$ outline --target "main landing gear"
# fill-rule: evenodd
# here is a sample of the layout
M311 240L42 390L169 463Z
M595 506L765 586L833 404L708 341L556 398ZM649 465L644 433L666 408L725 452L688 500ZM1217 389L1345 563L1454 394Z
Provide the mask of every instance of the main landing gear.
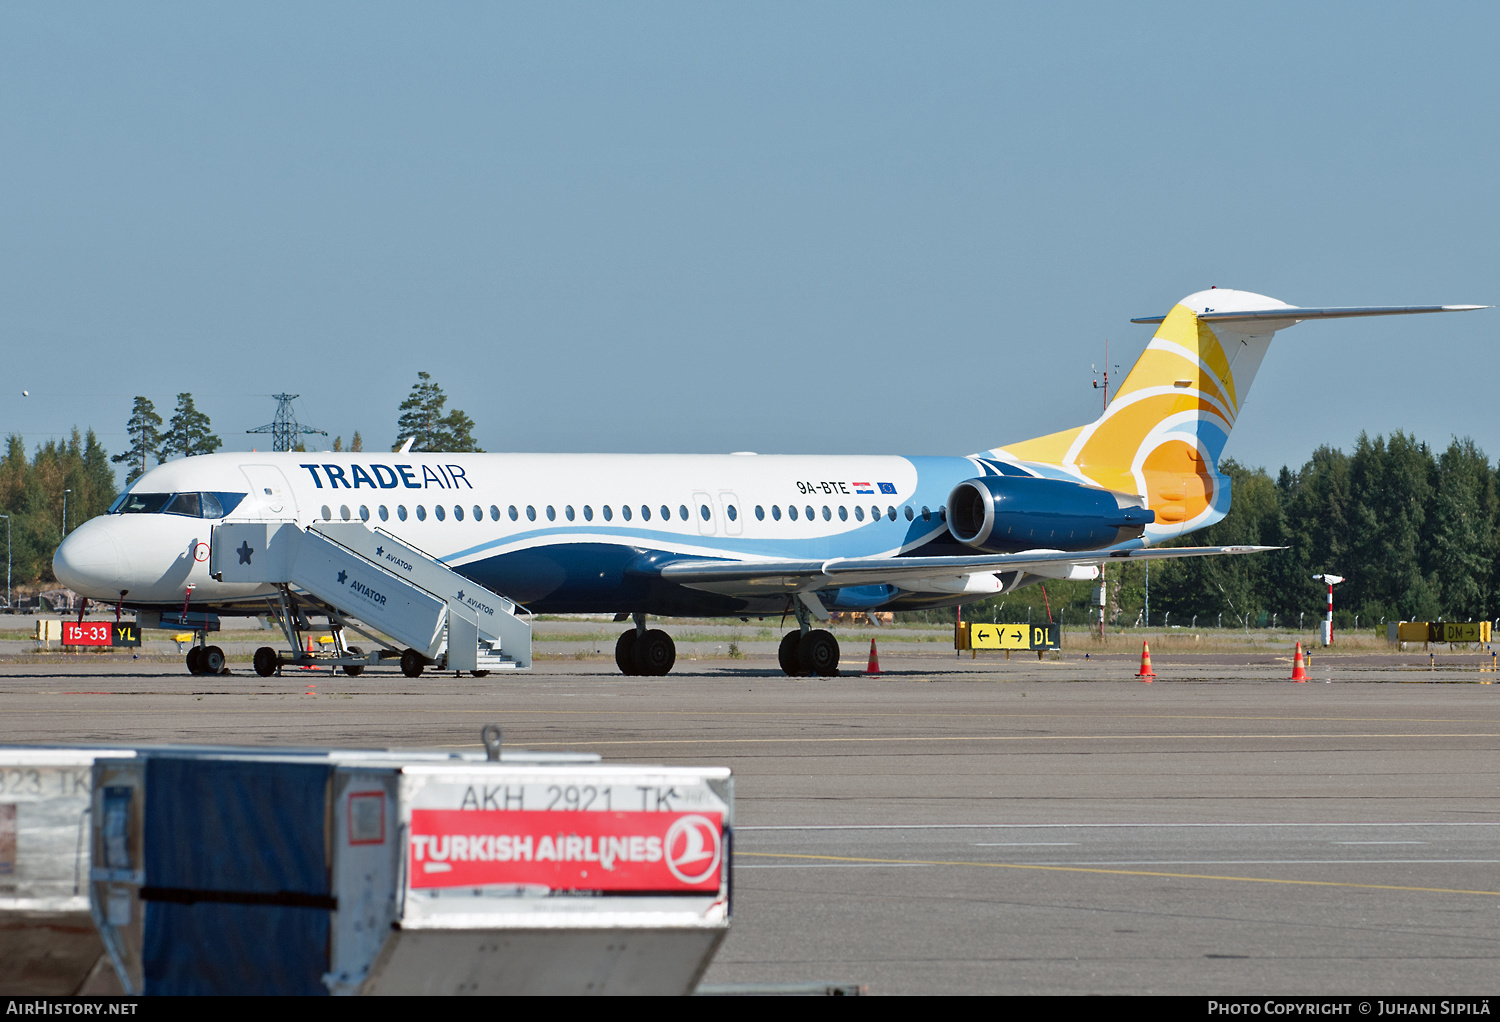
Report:
M787 633L781 642L778 651L778 662L788 676L818 675L823 676L837 676L841 650L836 638L827 630L811 628L811 614L801 599L794 599L793 604L800 628Z
M192 675L217 675L225 673L225 655L221 648L214 645L207 646L195 645L186 653L186 665Z
M674 642L670 635L659 629L645 629L645 614L635 613L635 627L627 630L619 636L615 649L615 660L622 674L636 676L663 676L669 673L675 663L676 651Z

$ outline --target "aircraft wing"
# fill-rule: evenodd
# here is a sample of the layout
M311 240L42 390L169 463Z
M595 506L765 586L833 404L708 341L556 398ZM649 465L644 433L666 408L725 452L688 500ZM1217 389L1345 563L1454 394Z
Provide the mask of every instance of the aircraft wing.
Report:
M1202 547L1170 547L1087 552L1044 551L1010 554L937 557L840 558L822 560L766 561L685 560L662 566L661 577L684 585L729 594L764 594L775 591L808 592L834 586L885 584L901 585L904 580L993 572L1028 571L1040 568L1055 571L1066 565L1094 565L1129 560L1138 561L1255 553L1284 548L1268 546L1210 546Z

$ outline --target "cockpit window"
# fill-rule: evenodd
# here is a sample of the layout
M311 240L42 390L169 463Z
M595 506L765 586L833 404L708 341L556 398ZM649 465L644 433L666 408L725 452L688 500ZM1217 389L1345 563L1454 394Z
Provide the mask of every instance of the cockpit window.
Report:
M202 513L202 502L198 493L179 493L174 496L164 509L164 513L173 514L197 518L204 517Z
M173 494L131 493L119 508L118 513L124 514L151 513L160 513L171 498Z
M242 493L218 492L186 492L174 494L129 493L118 499L109 513L130 514L145 514L164 513L197 518L220 519L233 512L246 496Z

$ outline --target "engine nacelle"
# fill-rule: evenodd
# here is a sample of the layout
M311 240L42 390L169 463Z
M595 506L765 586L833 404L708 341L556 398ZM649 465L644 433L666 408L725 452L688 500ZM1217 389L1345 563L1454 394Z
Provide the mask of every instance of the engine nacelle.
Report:
M1146 526L1155 522L1155 513L1142 505L1141 498L1069 481L1025 476L992 476L967 480L957 485L948 498L947 515L950 533L963 544L983 552L1002 553L1036 549L1077 551L1097 549L1141 537Z

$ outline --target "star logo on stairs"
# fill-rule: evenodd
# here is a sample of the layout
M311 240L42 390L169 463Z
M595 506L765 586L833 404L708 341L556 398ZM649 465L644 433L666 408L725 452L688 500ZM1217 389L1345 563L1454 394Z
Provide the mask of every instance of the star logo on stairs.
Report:
M347 577L347 572L341 570L338 574L337 579L340 584L345 584Z
M464 594L462 590L459 590L457 594L457 599L461 601L464 599Z
M241 547L236 550L239 556L239 564L244 565L251 564L251 559L254 549L249 546L248 541L243 541Z
M383 556L383 546L377 546L375 553L376 552L377 557Z

